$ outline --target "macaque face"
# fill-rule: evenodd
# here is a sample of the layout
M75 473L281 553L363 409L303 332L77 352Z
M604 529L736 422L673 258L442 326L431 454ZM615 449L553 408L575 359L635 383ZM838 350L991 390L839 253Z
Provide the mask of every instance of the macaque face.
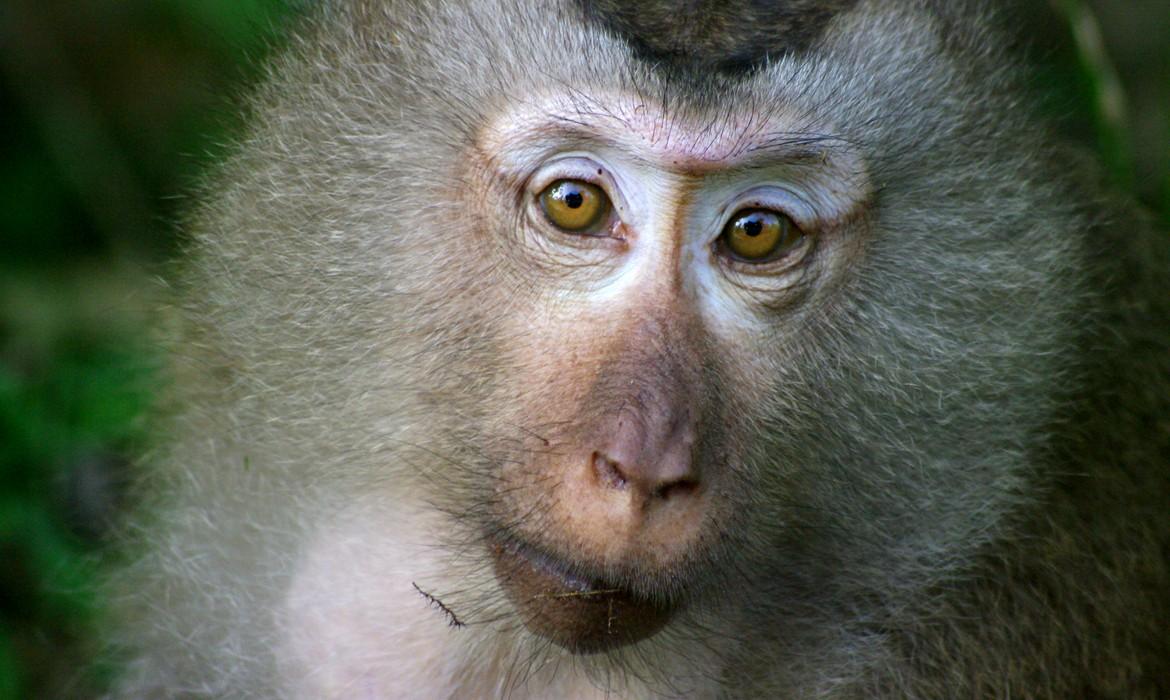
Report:
M328 676L322 687L348 688L366 678L391 697L440 681L470 697L512 672L559 684L561 663L586 674L590 688L628 681L629 696L687 675L690 687L711 687L726 672L754 672L759 658L807 659L806 671L784 664L792 675L855 664L881 617L961 568L1015 503L1028 462L1022 450L1045 425L1070 338L1034 329L1058 327L1079 296L1074 238L1053 234L1069 216L1057 201L1022 196L1016 179L1041 178L1022 131L1005 130L963 107L999 99L993 85L968 102L945 97L974 87L950 63L922 60L942 51L928 17L867 4L838 24L832 50L772 62L744 75L674 78L634 62L620 42L570 31L555 41L518 43L511 72L489 81L465 65L468 45L514 46L510 37L398 36L387 45L421 67L443 58L463 83L462 94L439 90L443 80L401 85L403 105L372 113L356 104L343 149L318 155L326 193L311 212L329 235L307 228L313 254L290 257L305 268L277 278L326 287L300 298L332 329L339 311L357 337L336 354L307 355L339 382L317 381L331 405L328 458L317 471L328 519L310 520L282 609L291 673L306 667ZM375 56L360 84L380 88L387 77Z
M524 432L523 446L510 454L498 454L483 528L497 577L528 629L576 652L599 651L646 637L668 622L717 563L741 510L760 496L760 468L753 452L778 437L766 434L767 416L784 364L798 361L801 326L829 299L862 247L868 187L862 162L843 142L798 134L795 121L781 113L736 120L713 132L702 116L669 118L634 98L605 96L589 120L565 97L509 111L481 131L469 160L475 183L457 194L474 214L475 249L492 251L510 299L498 327L505 371L488 403L500 410L489 418L497 432Z

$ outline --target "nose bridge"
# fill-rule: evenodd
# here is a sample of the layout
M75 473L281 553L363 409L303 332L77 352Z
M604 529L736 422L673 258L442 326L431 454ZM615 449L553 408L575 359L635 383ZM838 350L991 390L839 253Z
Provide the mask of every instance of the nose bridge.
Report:
M628 278L633 282L626 291L642 299L652 299L659 304L677 296L683 290L687 273L684 256L687 246L694 198L701 183L701 177L672 172L659 164L646 166L648 170L643 179L645 199L640 203L639 214L632 223L632 230L630 263L635 272Z
M639 283L619 313L626 318L618 325L610 355L615 365L606 375L622 377L626 387L614 387L624 402L658 405L680 399L694 389L700 381L703 330L698 308L687 286L683 284L678 246L673 244L669 260L660 260L655 271Z
M701 373L699 329L693 314L676 292L657 298L629 323L618 338L614 365L603 373L606 378L596 390L608 399L603 403L609 406L594 437L599 462L595 465L604 482L622 484L629 482L649 496L660 496L668 486L682 482L695 482L698 478L698 465L694 457L700 419Z
M630 366L628 370L636 373L636 391L644 408L658 408L664 410L671 405L690 402L690 395L699 383L698 334L697 325L690 310L677 308L685 304L680 300L674 299L664 308L639 320L625 341L626 353Z
M695 458L701 417L703 332L691 285L686 284L685 255L689 201L695 184L690 178L675 176L657 180L655 213L636 234L634 259L638 272L618 302L609 306L607 313L614 315L611 334L590 402L601 409L586 438L594 451L593 462L600 484L621 489L631 486L642 496L653 500L666 493L680 493L673 485L698 483L698 464Z

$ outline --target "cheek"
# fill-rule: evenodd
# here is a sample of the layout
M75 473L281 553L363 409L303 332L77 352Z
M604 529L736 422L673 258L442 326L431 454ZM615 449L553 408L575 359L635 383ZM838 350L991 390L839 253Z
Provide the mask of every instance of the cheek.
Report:
M512 325L504 331L504 337L515 340L503 343L507 359L504 371L507 375L499 385L497 406L508 414L504 421L530 434L525 441L535 441L534 447L543 447L547 443L566 439L581 428L581 424L589 420L595 398L590 395L606 370L621 359L612 344L620 329L613 319L581 313L556 316L548 314L532 314L522 326Z

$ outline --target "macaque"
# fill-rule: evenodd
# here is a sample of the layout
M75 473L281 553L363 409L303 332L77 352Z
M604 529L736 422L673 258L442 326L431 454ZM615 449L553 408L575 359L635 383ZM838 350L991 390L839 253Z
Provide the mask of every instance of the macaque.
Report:
M130 564L114 576L115 644L127 658L118 697L327 698L1170 698L1170 257L1166 238L1102 185L1098 166L1034 115L996 12L985 3L902 0L653 1L583 0L336 0L313 10L248 105L252 126L209 180L188 223L189 240L167 327L171 356L159 445L142 469Z

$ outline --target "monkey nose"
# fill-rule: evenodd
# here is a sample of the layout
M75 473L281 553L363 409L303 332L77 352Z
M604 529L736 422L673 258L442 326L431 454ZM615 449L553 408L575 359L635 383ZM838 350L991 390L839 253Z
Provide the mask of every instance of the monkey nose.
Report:
M690 466L690 460L668 459L649 463L644 460L623 463L602 452L594 452L593 457L593 470L598 483L604 488L620 491L631 490L641 499L649 502L683 497L692 493L698 488L699 483Z
M688 425L676 425L666 430L653 430L633 422L622 421L603 450L593 452L592 467L598 485L605 490L629 491L645 503L661 502L684 497L693 493L699 487L699 476L693 455L695 439L693 429Z
M592 471L597 485L602 493L627 492L631 504L643 507L683 501L697 490L700 484L695 453L698 428L693 407L684 393L669 391L644 391L618 411L608 429L594 434L599 440L595 445L600 448L592 453Z

